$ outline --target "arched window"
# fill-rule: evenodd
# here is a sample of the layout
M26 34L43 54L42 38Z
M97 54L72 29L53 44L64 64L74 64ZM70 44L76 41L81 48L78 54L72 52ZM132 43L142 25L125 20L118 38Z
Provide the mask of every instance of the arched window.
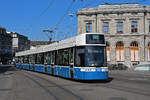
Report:
M107 57L107 61L110 61L110 45L107 41L106 44L106 49Z
M149 41L147 49L148 53L148 61L150 61L150 43Z
M116 43L116 61L124 61L124 45L122 41L120 41Z
M135 40L134 42L132 42L130 46L131 56L131 61L139 61L139 49L138 44Z

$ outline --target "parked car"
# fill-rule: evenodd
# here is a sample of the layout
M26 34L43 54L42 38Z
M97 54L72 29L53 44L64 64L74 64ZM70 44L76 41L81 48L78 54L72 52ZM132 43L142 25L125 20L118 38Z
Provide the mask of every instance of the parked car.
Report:
M141 65L136 65L134 70L139 71L150 71L150 64L139 64Z
M119 64L107 64L109 70L127 70L129 68L127 66L121 63L117 63Z

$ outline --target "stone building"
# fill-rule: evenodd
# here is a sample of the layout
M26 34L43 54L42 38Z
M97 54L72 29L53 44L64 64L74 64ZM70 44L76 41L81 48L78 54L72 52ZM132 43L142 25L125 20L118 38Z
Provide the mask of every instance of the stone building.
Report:
M137 4L106 4L102 5L97 6L99 7L89 8L85 8L81 9L77 12L78 20L78 33L81 34L87 32L92 32L105 33L107 48L106 46L107 52L107 59L108 63L113 64L123 63L129 67L130 67L135 64L144 63L150 63L150 6L144 6Z
M12 39L12 49L13 57L14 57L16 52L27 50L31 49L30 48L30 40L28 39L29 38L16 32L7 32L7 34L11 35Z
M2 27L0 27L0 64L4 64L9 63L10 60L11 62L12 56L12 39L11 35L7 34L6 29Z
M30 48L30 40L28 39L29 38L16 32L9 32L7 33L11 33L12 38L13 38L12 44L13 50L14 48L16 52L20 51L29 50Z

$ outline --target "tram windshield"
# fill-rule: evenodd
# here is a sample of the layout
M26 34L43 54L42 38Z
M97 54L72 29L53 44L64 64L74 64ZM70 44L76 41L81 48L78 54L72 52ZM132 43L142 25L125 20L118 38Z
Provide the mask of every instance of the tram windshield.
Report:
M88 46L84 47L77 47L76 50L76 55L75 64L76 66L87 67L104 67L106 62L105 59L105 47L103 46Z

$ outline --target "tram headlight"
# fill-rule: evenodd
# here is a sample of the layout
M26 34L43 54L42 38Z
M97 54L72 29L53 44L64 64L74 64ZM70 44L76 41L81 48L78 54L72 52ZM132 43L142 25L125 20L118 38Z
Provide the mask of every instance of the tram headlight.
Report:
M102 70L102 72L104 72L108 71L108 68L107 67L103 67Z

